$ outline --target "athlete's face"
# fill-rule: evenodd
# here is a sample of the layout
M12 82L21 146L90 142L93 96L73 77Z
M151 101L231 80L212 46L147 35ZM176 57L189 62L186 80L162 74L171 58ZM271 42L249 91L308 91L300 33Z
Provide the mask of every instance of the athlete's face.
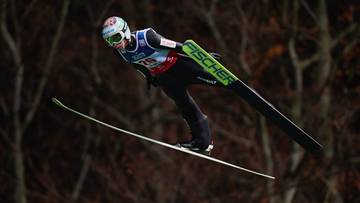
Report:
M125 49L125 47L129 44L129 40L123 39L121 42L113 46L114 48L119 49Z

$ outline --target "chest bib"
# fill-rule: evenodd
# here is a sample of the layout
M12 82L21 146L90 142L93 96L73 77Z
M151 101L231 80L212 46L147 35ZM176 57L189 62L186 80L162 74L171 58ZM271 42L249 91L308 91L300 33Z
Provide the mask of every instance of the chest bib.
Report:
M176 62L178 57L176 52L168 49L160 49L152 47L147 41L146 36L146 32L150 30L150 28L142 30L136 31L135 36L135 43L136 41L135 49L130 51L128 50L117 50L126 62L137 64L144 66L149 69L151 73L156 74L161 73L167 70Z

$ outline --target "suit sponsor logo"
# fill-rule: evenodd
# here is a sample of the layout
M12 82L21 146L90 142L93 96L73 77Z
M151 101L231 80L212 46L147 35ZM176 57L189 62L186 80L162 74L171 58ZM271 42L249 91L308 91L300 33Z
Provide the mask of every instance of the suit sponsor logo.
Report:
M203 78L199 76L196 78L198 79L209 84L215 84L218 82L215 80L211 80Z
M136 61L140 59L145 57L146 55L146 54L142 52L140 53L135 55L131 57L134 61Z
M137 42L139 42L139 46L143 47L146 46L146 43L144 39L141 39Z
M190 52L186 54L188 54L210 73L225 85L228 85L237 80L237 78L227 70L220 64L207 53L202 51L201 48L190 42L187 42L183 45L190 49Z
M174 41L163 38L161 38L160 45L165 47L174 48L176 47L176 42Z

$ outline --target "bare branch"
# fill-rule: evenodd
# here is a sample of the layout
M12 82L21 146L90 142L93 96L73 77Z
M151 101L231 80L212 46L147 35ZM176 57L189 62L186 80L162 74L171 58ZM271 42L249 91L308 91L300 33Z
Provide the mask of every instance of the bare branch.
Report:
M228 47L224 40L222 38L221 33L217 26L212 14L212 13L203 9L202 8L202 13L205 19L213 33L216 40L219 44L222 50L227 51L228 49Z
M145 14L145 18L147 22L146 24L151 27L155 26L154 19L152 12L152 4L151 0L144 0L143 4Z
M86 135L84 143L84 147L82 155L82 165L79 176L76 183L73 191L71 197L71 202L77 202L80 196L80 194L87 176L89 171L92 158L91 154L88 152L91 142L93 135L91 127L92 127L92 124L88 123L87 126L86 131ZM90 116L94 117L95 113L93 109L91 109L90 112ZM96 140L100 140L100 136L96 136ZM97 148L98 141L94 142L97 143L96 146Z
M20 22L24 21L28 16L30 12L31 12L35 5L38 1L39 0L32 0L29 5L26 6L26 10L24 11L22 16L20 18Z
M95 97L95 102L102 107L105 108L106 111L116 118L122 123L126 126L126 128L132 131L136 130L135 126L133 124L129 119L123 116L122 115L117 109L109 105L104 104L100 99L96 98ZM151 147L151 145L148 145L147 142L143 141L141 141L146 148L147 149L150 151L155 152L160 159L163 160L168 163L172 163L173 161L166 156L163 151L161 151L157 148Z
M291 60L292 64L293 62L294 67L302 69L302 65L301 67L300 62L298 56L298 55L295 48L295 41L294 37L291 37L288 43L288 47Z
M333 39L331 43L331 47L334 48L339 42L341 40L348 35L349 35L353 33L358 34L359 30L360 32L360 28L359 24L354 23L352 24L346 29L337 36L333 38Z
M9 145L12 149L15 149L15 146L9 137L8 133L3 129L0 128L0 133L1 135L4 139Z
M317 18L316 15L311 9L308 4L305 0L301 0L301 3L304 7L308 13L312 18L314 21L315 22L317 22Z
M245 146L248 147L252 145L252 141L244 138L243 137L234 135L235 134L222 127L218 124L214 122L213 121L211 125L213 126L215 133L219 133L225 136L229 139L234 141L238 143L240 143Z
M325 196L324 203L329 203L333 202L342 203L343 201L341 196L340 193L336 187L337 187L337 177L338 176L334 175L329 178L329 179L323 181L326 183L327 187L328 188Z
M49 75L52 68L53 67L54 57L57 51L58 46L62 33L70 2L70 0L65 0L61 11L58 27L52 42L50 49L49 54L45 63L44 68L43 74L40 80L40 82L37 89L30 109L26 116L23 127L24 131L28 126L32 120L39 106L41 98L48 80Z
M6 103L5 99L2 97L0 97L0 105L1 109L5 116L6 117L8 117L10 115L10 111L8 105Z
M236 6L236 8L239 14L240 14L240 18L242 23L243 24L238 26L241 27L241 36L240 55L240 62L242 66L243 69L248 76L250 76L252 73L248 64L245 57L246 49L246 48L248 44L248 33L247 29L248 25L248 19L243 8L242 7L239 1L237 1Z
M105 6L98 18L96 22L96 26L100 26L102 24L102 20L103 21L105 16L110 8L110 7L114 1L115 0L108 0L110 1L106 1Z
M11 53L13 56L14 61L17 68L21 66L21 57L18 48L14 39L10 34L7 28L6 23L6 13L7 15L6 8L6 4L3 4L1 10L2 8L1 17L1 33L3 37L5 42L8 46L9 50L10 48Z
M274 167L273 161L271 148L269 138L267 137L269 137L266 124L266 121L264 117L258 114L260 122L260 131L262 142L267 167L267 171L265 171L269 174L272 174L273 172L273 165Z
M97 29L102 23L104 16L108 11L108 10L113 2L113 0L111 0L106 2L104 9L102 9L101 14L96 18L90 4L90 2L86 2L86 6L89 18L91 22L95 22L93 25L93 31L91 35L92 54L91 59L90 69L92 74L95 79L95 81L96 85L100 85L102 83L102 79L97 68L98 52L97 35L98 37Z
M20 32L21 34L21 25L18 19L17 8L15 4L16 4L16 1L12 0L14 1L10 1L10 12L11 19L13 23L14 27L14 32L15 39L17 42L16 46L17 45L18 47L16 48L20 49L21 45Z
M107 14L109 10L111 5L113 4L114 0L108 0L110 1L106 1L105 4L104 8L103 8L97 18L94 15L94 13L90 5L90 2L86 2L86 5L85 5L87 9L89 17L92 22L94 22L94 27L96 28L102 25L105 15ZM96 9L98 9L97 7Z
M320 59L320 54L317 52L315 53L310 57L301 61L300 60L300 65L302 68L304 70L309 67L310 67L310 65L316 62Z
M346 54L350 52L357 44L360 44L360 38L357 38L355 39L347 45L344 49L344 53Z
M10 34L6 26L6 4L1 4L1 32L3 37L11 52L15 64L16 70L15 82L13 113L13 124L15 141L13 146L14 152L14 165L16 178L15 195L16 202L21 203L26 203L26 192L25 179L23 157L23 153L21 147L22 143L22 139L23 133L21 129L20 116L19 112L21 104L21 95L23 80L24 68L20 54L19 45ZM14 23L15 30L20 30L17 27L18 23Z

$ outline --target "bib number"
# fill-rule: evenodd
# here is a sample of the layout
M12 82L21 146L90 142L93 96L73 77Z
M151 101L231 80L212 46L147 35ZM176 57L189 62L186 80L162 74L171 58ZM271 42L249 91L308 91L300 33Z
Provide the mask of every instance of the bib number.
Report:
M140 64L146 66L148 66L152 64L157 63L157 60L152 58L147 58L143 59L137 62Z

